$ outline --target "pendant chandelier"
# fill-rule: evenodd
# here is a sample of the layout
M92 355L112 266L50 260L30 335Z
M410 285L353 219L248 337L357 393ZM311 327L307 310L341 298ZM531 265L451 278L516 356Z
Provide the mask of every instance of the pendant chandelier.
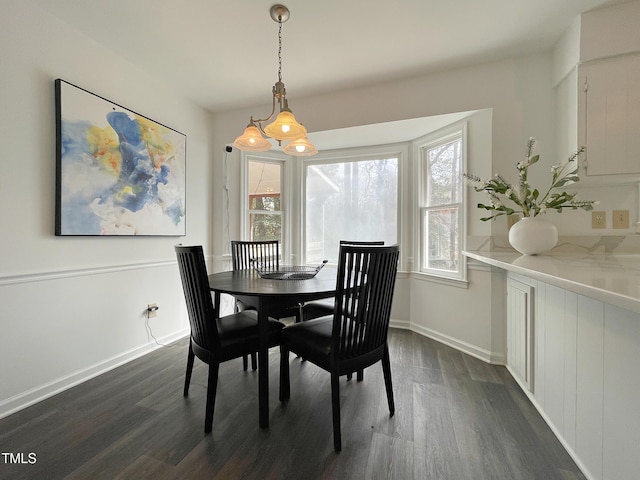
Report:
M271 144L265 137L274 138L280 146L284 140L289 142L283 149L284 153L296 156L309 156L318 153L317 148L308 141L306 128L296 120L288 105L285 86L282 80L282 24L288 20L290 13L286 5L276 4L270 8L270 17L279 24L278 39L279 44L278 53L278 80L273 87L272 112L266 119L255 119L251 116L250 121L242 135L236 138L232 145L242 151L260 152L270 150ZM275 113L276 103L278 104L279 112L274 121L263 128L263 123L271 120Z

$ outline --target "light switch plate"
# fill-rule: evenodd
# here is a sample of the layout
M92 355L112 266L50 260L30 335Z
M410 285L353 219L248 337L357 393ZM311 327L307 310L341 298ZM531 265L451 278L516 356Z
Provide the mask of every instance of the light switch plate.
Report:
M629 229L629 210L613 210L613 229Z
M592 228L595 229L602 229L606 228L606 212L604 211L593 211L592 214Z

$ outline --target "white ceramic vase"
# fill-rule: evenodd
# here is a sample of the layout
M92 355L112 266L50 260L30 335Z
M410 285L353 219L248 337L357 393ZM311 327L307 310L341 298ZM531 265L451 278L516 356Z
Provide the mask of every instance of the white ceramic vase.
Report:
M536 255L550 251L556 244L558 240L558 232L556 226L550 222L537 217L524 217L514 224L509 231L509 241L513 248L524 255Z

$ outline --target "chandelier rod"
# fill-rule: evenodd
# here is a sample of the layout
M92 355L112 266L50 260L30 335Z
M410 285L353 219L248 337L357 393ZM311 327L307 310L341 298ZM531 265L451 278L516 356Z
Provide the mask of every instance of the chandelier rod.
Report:
M275 115L276 98L281 111L283 106L283 100L286 102L286 91L282 79L282 24L288 20L290 13L286 6L280 4L276 4L271 7L270 12L271 18L279 24L278 37L278 82L273 86L272 93L272 111L269 116L263 119L254 119L252 115L250 118L250 123L256 125L263 134L268 135L263 131L262 123L270 120ZM285 108L287 106L285 102Z

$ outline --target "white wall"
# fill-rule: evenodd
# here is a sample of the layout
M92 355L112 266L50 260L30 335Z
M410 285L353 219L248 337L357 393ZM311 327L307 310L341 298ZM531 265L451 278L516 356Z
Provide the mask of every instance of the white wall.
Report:
M177 243L200 243L210 250L213 201L209 186L214 178L210 158L210 117L205 111L187 101L170 85L165 84L25 0L3 0L0 4L0 45L2 49L0 68L0 202L3 207L0 244L0 416L107 368L150 350L155 345L146 332L144 311L148 303L157 302L160 308L158 316L149 322L155 336L166 341L186 333L188 325L173 247ZM54 237L55 179L55 126L54 81L61 78L182 132L187 135L187 237L89 237Z

